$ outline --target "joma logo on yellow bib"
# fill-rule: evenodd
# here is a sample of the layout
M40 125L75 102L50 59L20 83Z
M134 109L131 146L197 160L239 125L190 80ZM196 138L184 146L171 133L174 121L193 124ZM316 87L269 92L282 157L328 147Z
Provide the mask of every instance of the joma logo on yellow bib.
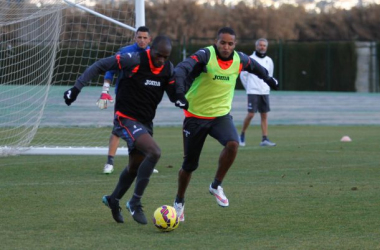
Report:
M216 80L229 81L229 76L223 76L215 75L213 79L211 80Z

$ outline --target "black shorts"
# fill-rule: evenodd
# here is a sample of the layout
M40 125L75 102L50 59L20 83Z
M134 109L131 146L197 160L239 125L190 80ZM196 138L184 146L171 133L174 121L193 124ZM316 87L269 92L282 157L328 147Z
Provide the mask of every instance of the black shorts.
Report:
M267 113L271 110L270 109L269 95L264 95L248 94L248 112L251 113L258 113L256 112L263 113Z
M118 137L123 139L127 144L129 152L130 152L135 149L135 140L140 136L144 134L149 134L153 137L153 123L147 124L143 124L135 120L133 120L115 115L114 118L114 126L112 132L112 134Z
M184 162L182 168L187 171L194 171L198 166L200 156L204 143L208 134L217 140L224 146L230 141L234 141L238 142L239 138L238 133L234 125L232 116L228 114L224 116L213 119L202 119L191 117L185 118L183 125L184 158Z

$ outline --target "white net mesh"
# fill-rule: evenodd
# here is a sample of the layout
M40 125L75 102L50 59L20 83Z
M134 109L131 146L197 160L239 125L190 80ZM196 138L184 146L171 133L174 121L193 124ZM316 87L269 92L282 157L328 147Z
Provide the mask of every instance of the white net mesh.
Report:
M80 95L76 103L69 107L64 104L63 97L63 92L74 84L76 78L91 64L97 60L114 54L121 47L132 43L133 32L110 22L56 0L31 1L24 1L0 0L1 57L0 62L0 155L13 154L30 146L37 147L102 147L107 146L112 124L113 110L112 106L105 110L99 110L95 105L101 91L100 87L103 83L102 75L99 79L93 79L91 86L84 89ZM129 1L121 5L105 4L98 4L93 7L87 7L130 26L134 27L134 6Z

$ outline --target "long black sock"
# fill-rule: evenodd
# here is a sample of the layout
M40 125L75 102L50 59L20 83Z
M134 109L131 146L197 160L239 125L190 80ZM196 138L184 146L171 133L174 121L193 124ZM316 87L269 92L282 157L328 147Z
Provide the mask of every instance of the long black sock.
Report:
M145 190L148 184L150 179L149 179L157 162L154 162L147 158L146 157L139 167L136 182L133 196L130 201L131 204L139 204Z
M213 184L212 182L211 186L213 189L217 189L217 187L221 185L222 181L220 181L216 179L214 179Z
M111 198L120 199L121 199L130 187L133 182L135 179L137 174L136 173L134 174L130 173L127 165L120 175L119 180L117 184L115 189L111 195Z
M107 162L107 164L114 165L114 156L108 155Z
M176 203L180 203L184 204L184 198L177 197L179 196L177 194L175 201Z

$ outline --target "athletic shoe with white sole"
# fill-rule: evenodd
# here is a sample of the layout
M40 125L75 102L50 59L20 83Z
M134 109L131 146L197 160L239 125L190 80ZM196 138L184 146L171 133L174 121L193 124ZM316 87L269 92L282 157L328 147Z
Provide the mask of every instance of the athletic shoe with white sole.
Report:
M211 185L210 184L209 190L210 194L214 195L219 206L224 207L225 207L229 206L229 202L223 191L223 188L220 186L217 187L217 189L213 189Z
M114 169L113 165L109 164L105 164L103 171L104 174L111 174L114 170Z
M179 219L179 221L183 222L185 220L184 213L184 204L182 203L177 203L175 201L173 207L175 208L177 215L177 216Z
M128 209L132 216L135 221L141 224L147 224L147 220L144 214L142 207L142 205L140 204L133 205L128 201L126 204L126 208Z
M276 143L272 142L268 139L264 140L260 143L260 146L267 146L271 147L272 146L276 146Z
M124 220L120 212L121 211L121 207L119 205L119 201L117 200L112 201L110 197L105 195L104 197L103 195L102 201L105 205L111 209L112 215L114 219L117 223L124 223Z

